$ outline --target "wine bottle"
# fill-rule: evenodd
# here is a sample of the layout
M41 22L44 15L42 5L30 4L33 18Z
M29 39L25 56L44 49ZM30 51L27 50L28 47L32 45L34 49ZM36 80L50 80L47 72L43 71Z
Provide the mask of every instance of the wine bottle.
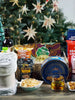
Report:
M9 47L13 46L13 41L10 37L10 31L7 27L5 30L5 40L3 42L3 48L2 46L3 50L8 50Z

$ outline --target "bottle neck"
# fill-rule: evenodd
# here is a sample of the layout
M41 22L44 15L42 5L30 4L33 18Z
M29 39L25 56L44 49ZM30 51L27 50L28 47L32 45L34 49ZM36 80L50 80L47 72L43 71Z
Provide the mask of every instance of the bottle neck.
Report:
M10 36L9 33L10 35L10 30L9 29L5 29L5 37L10 37Z
M5 39L9 39L9 37L5 37Z

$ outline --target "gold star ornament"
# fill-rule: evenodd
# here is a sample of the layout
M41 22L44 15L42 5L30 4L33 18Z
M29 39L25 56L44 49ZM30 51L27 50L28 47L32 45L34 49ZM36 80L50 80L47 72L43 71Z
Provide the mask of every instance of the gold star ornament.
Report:
M16 0L10 0L10 2L14 2L13 3L12 7L13 6L16 4L18 6L19 6L18 3L20 1Z
M32 4L35 8L32 10L36 10L36 13L39 13L37 12L41 13L41 10L45 9L43 8L45 5L46 4L40 5L40 2L37 2L37 5L33 4Z
M52 17L51 19L51 15L49 18L45 16L44 15L44 19L45 19L43 24L42 27L44 27L45 26L47 30L48 26L50 30L51 29L51 25L52 27L55 22L55 21Z
M35 32L35 27L33 30L32 28L32 24L30 28L28 26L27 30L22 30L27 33L24 37L28 36L28 41L31 37L32 38L34 39L35 35L37 32Z
M26 3L24 6L23 5L21 10L23 15L25 11L26 15L28 10L29 11L30 10L26 7Z

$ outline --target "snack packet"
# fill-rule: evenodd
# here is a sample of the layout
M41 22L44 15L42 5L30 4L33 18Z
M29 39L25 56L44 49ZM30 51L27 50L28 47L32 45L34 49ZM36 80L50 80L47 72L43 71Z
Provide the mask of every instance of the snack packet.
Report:
M29 47L26 46L26 47L23 45L18 45L14 47L17 52L18 56L18 59L23 58L31 58L31 53L33 48Z

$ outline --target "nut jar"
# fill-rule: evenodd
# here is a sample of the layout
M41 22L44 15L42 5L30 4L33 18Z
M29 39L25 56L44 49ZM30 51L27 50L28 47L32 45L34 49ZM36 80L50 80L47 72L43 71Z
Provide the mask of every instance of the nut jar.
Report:
M59 91L64 90L65 86L65 84L64 77L61 75L53 75L52 77L51 88L52 90Z

